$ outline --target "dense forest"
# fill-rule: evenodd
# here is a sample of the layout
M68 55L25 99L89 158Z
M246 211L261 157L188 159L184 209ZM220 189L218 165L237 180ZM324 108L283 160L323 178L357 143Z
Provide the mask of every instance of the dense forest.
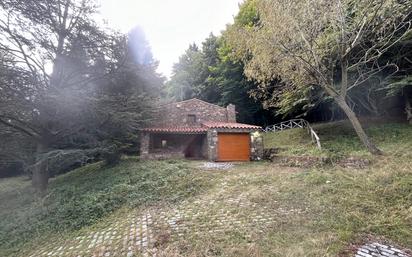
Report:
M303 117L315 122L349 118L360 139L372 154L382 153L369 139L359 121L359 117L399 118L412 122L411 103L411 48L412 44L411 21L411 3L404 1L361 1L357 0L332 2L325 0L303 2L299 1L268 1L248 0L243 3L233 25L228 25L219 38L211 35L202 44L201 50L194 44L189 47L174 68L173 76L166 86L167 95L177 100L195 97L219 104L233 103L238 106L241 121L258 123L264 125L277 120L299 117Z
M233 24L229 25L218 38L212 34L204 40L201 46L191 44L174 66L172 78L166 84L166 95L175 100L183 100L194 97L223 105L231 102L237 105L241 121L257 123L263 125L289 118L302 117L315 122L341 119L346 117L332 97L323 90L319 82L293 83L286 76L308 75L292 71L297 62L293 62L287 55L295 55L292 50L301 55L310 54L308 62L318 59L319 65L328 65L328 71L338 90L342 79L338 43L321 41L334 39L342 35L335 34L342 24L311 24L310 19L315 19L323 12L311 13L314 17L307 16L305 20L296 16L306 13L291 13L289 18L294 20L296 27L292 27L293 22L280 20L273 21L276 10L276 1L270 6L266 6L264 1L249 0L242 4ZM342 40L357 44L350 47L356 56L362 54L360 49L368 52L362 57L371 59L369 63L359 63L360 56L353 60L348 57L348 64L356 64L360 67L350 67L347 80L350 85L346 97L348 105L357 115L378 117L395 116L411 122L411 92L410 85L412 69L412 58L411 54L412 38L410 31L410 7L405 3L397 4L391 2L386 6L378 6L383 1L377 1L364 5L359 1L348 1L351 9L344 13L348 28ZM303 38L297 38L295 44L289 46L297 49L284 49L285 53L276 53L275 39L270 43L271 37L288 36L282 39L291 42L293 34L309 33ZM369 15L371 11L382 12L395 7L400 13L391 21ZM317 1L313 6L325 11L330 20L335 13L328 13L329 1ZM378 42L384 40L382 33L386 33L388 42ZM393 30L383 31L389 25L394 26ZM316 50L312 44L318 44L324 43ZM364 18L364 24L355 24ZM325 26L330 27L327 31L321 31ZM308 50L304 44L310 44ZM358 42L351 42L355 37ZM272 13L264 13L268 9ZM393 13L387 13L388 18ZM377 55L373 57L372 50ZM304 10L305 6L299 8Z
M46 191L48 178L89 162L104 159L108 166L117 163L122 153L136 153L139 140L137 131L151 118L151 111L158 101L179 101L194 97L224 106L231 103L236 105L239 122L266 125L291 118L302 117L312 122L328 121L349 118L360 139L371 153L379 154L380 150L370 141L359 121L360 117L396 118L412 124L412 63L411 2L390 0L305 1L263 0L246 0L232 22L218 37L212 34L199 45L192 43L174 66L171 78L167 81L156 71L158 62L154 60L148 43L141 29L137 28L125 35L101 25L93 19L98 11L95 1L2 0L0 4L0 155L2 176L8 173L26 172L32 179L34 186L41 192Z

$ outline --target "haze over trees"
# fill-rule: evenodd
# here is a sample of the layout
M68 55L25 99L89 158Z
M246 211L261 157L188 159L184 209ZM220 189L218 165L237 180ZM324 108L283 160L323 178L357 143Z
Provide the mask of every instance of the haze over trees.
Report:
M41 193L45 192L52 167L53 161L68 161L67 167L88 161L98 156L105 158L109 163L116 162L121 150L128 143L133 142L132 137L139 126L147 117L148 107L158 95L162 79L155 72L157 63L153 61L146 41L134 42L142 45L145 52L142 63L132 58L141 53L130 54L137 49L130 46L128 37L99 26L93 19L97 9L95 0L82 1L60 0L56 1L40 0L18 1L1 1L0 38L1 61L0 84L0 114L1 134L15 138L21 146L19 150L25 150L32 146L32 160L27 165L32 174L33 186ZM130 37L136 36L136 31L131 31Z

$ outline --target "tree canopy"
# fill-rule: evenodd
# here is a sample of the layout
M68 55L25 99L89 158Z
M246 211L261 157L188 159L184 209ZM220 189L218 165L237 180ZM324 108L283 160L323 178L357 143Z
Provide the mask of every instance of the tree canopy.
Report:
M264 0L260 1L250 1L246 5L252 4L256 9L258 20L251 23L237 22L228 30L228 40L235 50L235 55L245 63L245 72L246 76L255 80L264 88L278 78L284 86L292 91L302 92L309 87L320 87L324 93L333 99L349 118L361 140L372 153L380 152L367 137L355 114L348 104L348 92L362 86L374 76L392 74L398 70L396 64L391 62L382 62L382 57L393 47L411 32L411 6L409 2L385 0L359 1L354 0L340 1L303 1Z
M0 38L0 49L2 54L0 92L0 124L8 129L0 131L23 136L25 140L33 143L35 149L32 153L35 157L30 166L33 176L33 185L41 192L45 191L50 174L53 160L71 159L67 156L75 156L74 161L85 161L100 156L107 157L108 162L117 161L121 146L128 142L134 142L129 138L148 117L148 107L159 94L162 79L155 71L157 65L143 36L138 30L134 30L127 36L100 26L93 18L97 11L96 2L92 0L80 1L63 0L17 1L1 1Z
M212 34L202 42L201 48L194 44L189 46L184 55L180 57L179 62L174 65L173 74L170 80L166 85L165 90L168 97L178 101L195 97L209 102L224 106L231 104L236 105L239 121L260 124L267 124L274 120L273 114L273 110L265 110L261 102L250 95L251 91L259 85L253 81L248 80L243 73L244 67L242 63L237 61L230 56L232 49L227 43L224 36L218 37Z

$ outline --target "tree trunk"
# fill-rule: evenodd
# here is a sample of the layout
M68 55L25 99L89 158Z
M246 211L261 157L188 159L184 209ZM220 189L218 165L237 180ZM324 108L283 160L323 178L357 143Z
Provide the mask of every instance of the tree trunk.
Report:
M405 93L404 98L405 96L405 110L407 118L408 123L412 125L412 106L411 101L409 97L409 94Z
M337 102L337 103L347 116L361 141L368 150L371 153L375 155L379 155L383 152L375 146L371 141L365 132L356 115L353 111L348 105L345 100L339 98L334 100Z
M36 192L43 196L46 192L48 184L49 175L47 158L43 156L42 156L47 149L46 144L42 143L38 143L36 149L36 158L34 168L33 167L32 186L35 188Z

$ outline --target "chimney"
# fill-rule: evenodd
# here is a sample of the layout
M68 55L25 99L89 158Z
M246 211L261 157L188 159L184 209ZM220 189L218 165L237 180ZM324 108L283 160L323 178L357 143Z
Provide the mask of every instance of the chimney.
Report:
M231 104L230 104L226 107L227 115L227 121L230 122L236 122L236 114L235 105Z

